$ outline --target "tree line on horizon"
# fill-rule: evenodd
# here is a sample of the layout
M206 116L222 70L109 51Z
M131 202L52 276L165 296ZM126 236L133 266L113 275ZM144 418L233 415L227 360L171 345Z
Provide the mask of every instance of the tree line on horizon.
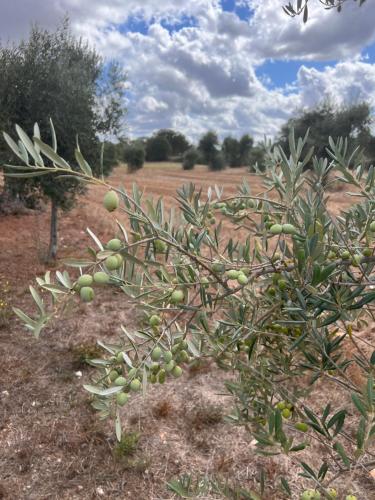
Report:
M145 161L150 162L165 162L170 161L181 162L184 169L193 169L196 164L206 164L210 170L220 170L226 167L262 167L266 146L263 142L256 143L248 133L239 138L227 136L220 142L218 134L214 131L210 130L203 134L195 145L190 143L183 133L172 129L160 129L151 136L122 141L117 145L112 145L118 162L126 162L131 173L142 167ZM336 139L340 137L347 137L349 141L348 146L353 149L359 146L363 151L363 162L367 166L375 162L375 138L372 134L371 126L373 121L371 106L365 102L344 107L336 107L330 103L326 102L313 109L303 110L288 120L281 128L272 144L281 146L286 154L290 155L288 139L290 131L293 128L297 137L303 137L309 131L306 147L313 146L316 156L325 156L329 137Z

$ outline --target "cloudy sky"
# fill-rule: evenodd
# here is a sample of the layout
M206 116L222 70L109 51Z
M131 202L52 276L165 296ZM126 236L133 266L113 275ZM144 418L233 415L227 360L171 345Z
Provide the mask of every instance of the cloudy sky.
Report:
M328 98L339 105L368 100L375 108L375 0L368 0L361 8L349 0L341 14L323 10L317 0L310 0L310 20L305 26L300 18L290 19L281 11L284 0L0 0L0 32L2 40L18 40L27 35L31 22L38 22L42 27L53 28L65 13L69 14L74 32L90 41L105 58L119 60L128 74L128 131L131 136L147 135L160 128L176 128L194 139L208 129L214 129L222 136L230 134L236 136L249 132L258 139L276 134L282 124L294 112Z

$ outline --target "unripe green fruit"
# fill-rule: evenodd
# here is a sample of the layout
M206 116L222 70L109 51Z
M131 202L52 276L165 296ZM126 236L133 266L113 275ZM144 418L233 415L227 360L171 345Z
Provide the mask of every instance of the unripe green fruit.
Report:
M172 292L171 297L170 299L171 303L176 304L183 302L184 298L184 294L182 290L176 290Z
M295 428L300 431L303 432L307 432L309 427L308 426L306 423L302 422L299 422L295 424Z
M269 228L269 232L270 230L271 234L276 235L281 234L283 232L283 228L282 225L278 224L274 224Z
M153 362L150 367L150 369L153 373L157 373L159 371L160 367L159 363Z
M249 281L246 275L242 273L241 272L238 276L237 281L239 285L244 286L249 283L247 282Z
M369 224L371 225L369 226L371 231L374 232L375 232L375 221L373 221Z
M216 273L220 273L224 272L225 268L226 267L222 264L218 262L214 262L212 265L212 271Z
M278 403L277 403L276 407L280 410L282 411L283 410L287 407L286 406L285 402L280 402Z
M327 491L330 499L336 499L338 496L337 490L334 488L329 488Z
M282 416L287 419L290 418L291 414L291 412L288 408L284 408L286 409L282 410Z
M109 376L109 379L113 382L118 378L119 374L116 370L111 370L108 376Z
M112 251L118 251L122 247L122 243L121 240L117 239L111 239L107 244L107 248Z
M118 363L123 363L124 361L123 353L122 352L118 352L116 356L116 359Z
M209 281L207 277L202 277L200 281L202 286L205 288L207 288L209 284Z
M116 254L115 257L116 257L118 261L119 267L122 265L124 260L121 254Z
M158 378L159 383L162 384L165 382L166 377L166 373L164 369L163 369L159 371Z
M114 380L114 385L119 386L125 386L127 384L127 380L122 376L118 377Z
M151 384L155 384L157 381L157 376L155 374L151 374L149 378L149 380Z
M357 500L357 497L355 495L349 494L351 495L347 495L345 498L345 500Z
M266 229L270 230L275 224L273 223L275 222L269 221L264 223L266 224L265 225ZM278 234L277 232L276 234Z
M93 276L94 283L95 283L99 285L104 285L109 283L110 279L110 278L105 272L99 271L100 272L96 272Z
M345 260L350 259L351 257L351 255L349 251L347 250L343 250L345 251L341 252L341 258Z
M356 267L358 267L360 264L362 260L362 255L358 254L357 254L353 256L352 261L352 265Z
M285 234L295 234L297 231L296 227L294 225L286 223L288 224L282 224L282 232Z
M226 272L228 279L233 279L233 280L238 278L239 274L240 274L239 271L232 269Z
M130 384L130 389L135 392L139 391L141 387L141 383L140 380L136 379L133 379Z
M113 191L108 191L110 192L107 192L104 198L103 203L104 207L110 212L111 212L117 209L119 205L119 199L117 193Z
M274 296L275 296L276 292L275 288L273 287L269 287L268 291L269 295Z
M182 350L179 354L179 358L180 362L185 363L189 360L189 356L187 352L188 351Z
M370 248L364 248L362 252L362 254L366 257L368 257L372 256L373 252L374 251Z
M180 349L180 344L176 344L172 346L171 350L172 354L177 354L177 353Z
M167 248L167 244L163 241L158 239L154 241L154 247L156 252L160 252L161 253L165 252Z
M174 368L176 365L175 361L173 360L169 361L165 366L165 371L167 372L171 372Z
M154 361L158 361L161 357L162 353L162 350L159 346L155 347L151 354L151 359Z
M85 287L82 287L80 291L80 296L82 300L82 301L87 303L92 301L94 299L95 293L94 295L94 290L90 287Z
M173 358L173 355L171 351L165 351L163 354L163 358L165 363L169 363Z
M328 255L328 259L332 260L336 259L337 256L335 252L331 250L332 251L329 251Z
M116 401L119 406L124 406L127 402L129 398L129 395L121 392L122 393L117 393L116 397Z
M149 323L152 327L160 325L162 321L161 318L157 315L152 315L149 320Z
M93 278L91 275L87 274L83 274L78 278L77 283L80 287L89 287L93 282Z
M118 269L121 265L119 262L118 258L114 255L112 256L110 256L105 259L105 264L108 270L110 270L110 271Z
M179 344L181 348L181 349L185 349L185 351L188 347L188 342L185 340L181 340L181 342Z
M319 492L317 490L309 489L303 492L300 498L300 500L320 500L321 496Z
M278 286L281 291L285 290L287 287L287 282L285 280L281 279L278 282Z
M131 379L135 377L137 373L137 369L133 367L133 368L130 369L128 373L128 377Z
M179 378L182 374L183 372L180 366L175 366L172 371L172 375L176 378Z

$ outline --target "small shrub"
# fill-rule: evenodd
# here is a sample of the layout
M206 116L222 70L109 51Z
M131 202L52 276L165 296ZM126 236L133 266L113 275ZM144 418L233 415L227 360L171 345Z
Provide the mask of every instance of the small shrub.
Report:
M188 419L191 426L196 429L199 430L203 428L215 425L221 422L223 418L223 412L222 408L216 405L210 404L202 405L204 404L200 404L196 407L195 407L192 413Z
M113 452L115 458L120 460L128 457L133 455L137 451L138 444L140 437L140 433L134 432L129 432L127 433L123 433L120 441L116 443Z
M198 160L199 155L198 154L197 150L194 148L190 148L184 153L182 162L182 166L184 170L192 170L195 166Z
M225 159L222 153L220 152L216 152L212 157L208 165L210 170L215 171L219 171L225 169Z
M128 172L132 173L140 169L144 166L145 156L145 152L144 147L140 144L132 144L127 147L124 152L124 159L128 166Z

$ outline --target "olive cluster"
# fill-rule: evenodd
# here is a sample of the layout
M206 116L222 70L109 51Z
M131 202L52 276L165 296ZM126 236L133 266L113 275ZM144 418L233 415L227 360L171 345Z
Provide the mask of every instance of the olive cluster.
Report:
M109 255L104 261L104 266L108 272L100 271L95 272L93 275L89 274L84 274L80 276L74 286L74 290L79 291L81 300L87 303L92 301L95 296L93 285L106 285L110 283L110 272L119 269L122 265L124 261L122 255L119 253L114 253L113 255ZM123 248L123 242L116 238L111 240L106 244L106 249L112 252L117 252Z

